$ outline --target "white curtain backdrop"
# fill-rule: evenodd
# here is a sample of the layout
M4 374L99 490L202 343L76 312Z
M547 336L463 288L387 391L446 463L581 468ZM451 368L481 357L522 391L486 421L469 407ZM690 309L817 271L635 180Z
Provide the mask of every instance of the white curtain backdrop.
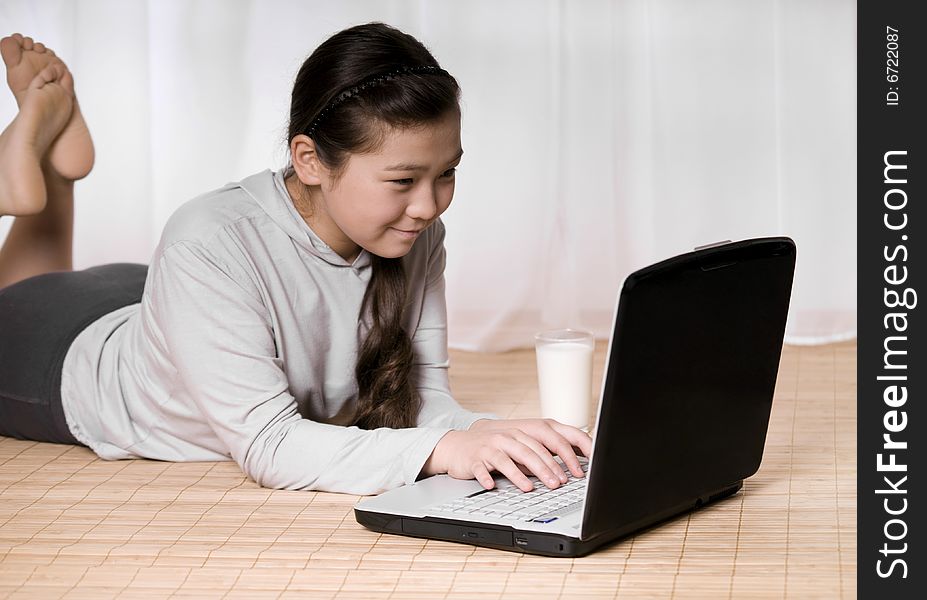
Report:
M97 145L97 167L77 188L75 267L122 261L147 262L168 216L187 199L262 169L283 167L290 86L301 62L326 36L351 25L380 19L420 38L463 87L463 160L454 202L447 214L448 294L451 345L464 349L497 350L530 345L538 329L572 326L608 337L615 297L623 278L634 269L709 242L785 234L795 239L799 253L787 334L789 343L824 343L856 336L856 4L850 0L504 0L372 0L347 2L263 0L1 0L0 33L23 32L52 46L74 72L79 100ZM0 94L0 118L9 123L17 110L11 93ZM6 234L12 218L0 219L0 239Z

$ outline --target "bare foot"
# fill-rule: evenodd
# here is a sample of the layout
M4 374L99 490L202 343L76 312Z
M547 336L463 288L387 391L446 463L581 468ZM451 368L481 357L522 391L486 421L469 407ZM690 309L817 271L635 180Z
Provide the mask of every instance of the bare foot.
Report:
M71 180L81 179L89 173L93 166L95 154L92 140L86 123L82 115L75 95L70 118L58 137L51 144L48 157L48 163L55 172L63 178ZM35 42L29 37L15 33L0 40L0 52L7 69L7 82L21 108L24 95L28 87L38 73L50 64L58 64L67 71L66 66L51 49L47 48L40 42Z
M42 165L42 159L68 123L73 108L73 82L69 73L63 65L55 63L45 66L22 91L20 101L20 112L0 135L0 215L12 215L16 216L37 214L45 208L47 197Z

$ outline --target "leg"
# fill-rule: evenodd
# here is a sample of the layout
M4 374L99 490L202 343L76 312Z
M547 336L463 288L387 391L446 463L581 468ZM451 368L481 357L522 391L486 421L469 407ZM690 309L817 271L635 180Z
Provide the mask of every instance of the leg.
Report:
M0 136L0 217L13 214L16 218L0 250L0 288L33 276L49 272L72 269L73 213L73 180L85 176L93 162L93 148L83 120L78 114L75 121L76 99L73 92L73 81L63 62L49 49L27 37L15 34L0 41L0 50L7 69L7 79L20 107L19 114ZM70 163L62 166L61 148L66 148ZM87 170L75 169L80 162Z
M57 176L46 169L44 181L47 192L46 208L38 214L16 217L7 237L0 248L0 289L29 277L54 271L72 271L73 215L73 194L74 182Z

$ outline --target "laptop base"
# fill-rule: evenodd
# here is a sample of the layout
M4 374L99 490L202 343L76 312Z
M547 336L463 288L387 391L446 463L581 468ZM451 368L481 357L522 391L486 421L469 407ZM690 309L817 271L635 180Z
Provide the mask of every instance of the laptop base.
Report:
M436 517L416 518L407 518L397 515L355 509L355 518L358 523L373 531L430 539L436 539L529 554L557 557L581 557L608 543L659 524L671 518L733 495L742 488L742 480L716 492L629 524L615 531L586 540L559 534L520 530L509 527L486 523L475 523Z

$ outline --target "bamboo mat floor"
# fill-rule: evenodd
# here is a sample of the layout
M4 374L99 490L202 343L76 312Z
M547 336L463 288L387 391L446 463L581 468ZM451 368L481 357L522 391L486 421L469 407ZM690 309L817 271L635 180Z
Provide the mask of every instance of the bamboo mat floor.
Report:
M784 348L763 465L737 495L577 559L548 558L368 532L354 521L352 510L357 495L264 490L245 478L234 463L167 463L143 460L106 462L84 448L27 442L0 437L0 598L250 598L615 598L856 598L856 343L823 346ZM494 354L452 353L452 390L464 406L509 417L535 416L537 408L533 351ZM598 347L595 377L600 379L606 347Z

